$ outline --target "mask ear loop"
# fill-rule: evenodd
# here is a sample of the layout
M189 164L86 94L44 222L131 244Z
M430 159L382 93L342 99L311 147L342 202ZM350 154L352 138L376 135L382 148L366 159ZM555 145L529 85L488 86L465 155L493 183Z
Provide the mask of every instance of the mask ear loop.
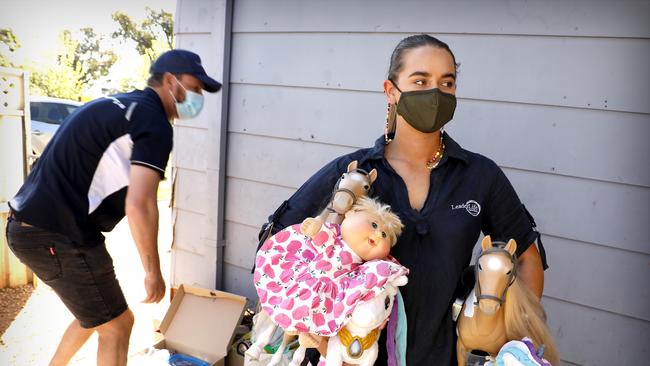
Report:
M174 74L174 78L179 86L183 89L186 95L186 98L184 99L187 99L187 90L178 79ZM179 103L177 99L175 97L173 93L170 88L169 92L172 97L173 98L175 103Z
M178 103L177 99L175 98L174 94L171 89L171 87L168 91L172 97L175 103Z

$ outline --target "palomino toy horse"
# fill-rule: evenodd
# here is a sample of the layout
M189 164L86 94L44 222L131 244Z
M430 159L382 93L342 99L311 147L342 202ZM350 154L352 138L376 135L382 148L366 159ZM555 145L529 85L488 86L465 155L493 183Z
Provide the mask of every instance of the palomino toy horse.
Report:
M475 264L476 278L476 285L462 309L458 320L457 329L458 333L457 350L458 366L465 366L472 351L482 351L494 358L506 342L527 337L531 338L537 348L544 344L545 350L544 357L554 365L560 365L555 345L550 332L545 322L546 318L545 312L540 302L534 294L518 280L515 252L517 243L511 239L505 246L499 245L493 246L490 236L486 236L481 243L482 251Z

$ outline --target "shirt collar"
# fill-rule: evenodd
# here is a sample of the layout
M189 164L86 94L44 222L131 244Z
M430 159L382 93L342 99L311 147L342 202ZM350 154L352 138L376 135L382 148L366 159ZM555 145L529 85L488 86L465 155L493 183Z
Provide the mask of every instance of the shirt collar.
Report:
M455 158L464 162L467 163L468 161L467 155L463 148L454 140L451 137L447 132L443 132L443 142L445 146L445 152L444 154L452 158ZM372 147L366 156L366 159L376 160L380 160L384 158L385 143L385 139L382 134L375 142L374 147Z
M144 93L150 96L155 102L165 116L170 125L174 126L174 123L166 117L166 113L163 102L157 92L152 88L147 86L144 90Z

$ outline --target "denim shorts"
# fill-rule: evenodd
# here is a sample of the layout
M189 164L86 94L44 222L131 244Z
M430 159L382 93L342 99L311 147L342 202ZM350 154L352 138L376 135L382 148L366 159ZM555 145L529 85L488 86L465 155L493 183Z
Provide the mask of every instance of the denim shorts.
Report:
M8 245L17 258L34 272L37 277L53 289L84 328L92 328L112 320L127 310L128 306L114 272L113 262L104 244L89 246L79 246L63 235L24 224L9 217L6 232Z

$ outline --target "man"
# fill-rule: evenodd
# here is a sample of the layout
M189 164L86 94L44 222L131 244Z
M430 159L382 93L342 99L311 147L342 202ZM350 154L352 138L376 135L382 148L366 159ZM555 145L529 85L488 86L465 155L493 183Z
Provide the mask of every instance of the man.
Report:
M41 280L52 287L76 318L67 329L49 365L66 365L93 332L99 332L97 365L126 365L129 338L134 319L115 276L112 260L105 247L103 232L110 231L126 214L145 272L146 303L159 302L165 294L165 284L161 274L157 246L158 214L156 194L159 182L163 176L173 142L171 121L177 118L194 118L203 107L202 90L217 92L222 85L206 74L198 55L184 50L171 50L161 55L151 66L147 89L97 99L82 106L69 117L46 148L35 167L18 193L9 203L11 211L7 232L9 246L18 258L35 272Z

